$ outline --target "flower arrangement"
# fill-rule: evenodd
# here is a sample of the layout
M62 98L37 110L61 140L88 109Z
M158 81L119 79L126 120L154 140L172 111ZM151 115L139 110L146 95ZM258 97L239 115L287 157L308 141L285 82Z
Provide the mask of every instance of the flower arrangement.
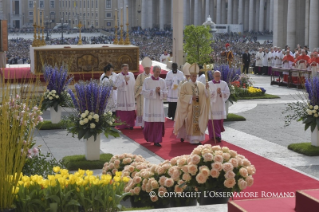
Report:
M116 123L116 117L112 115L112 111L106 111L106 108L110 93L113 88L110 86L99 84L96 80L92 80L88 82L80 82L75 84L76 96L70 88L68 91L72 99L74 105L76 109L76 113L70 115L64 120L67 124L67 129L73 136L77 133L79 141L81 138L87 139L93 136L95 141L97 136L103 132L106 137L110 135L115 137L119 137L119 131L113 127L121 123Z
M41 109L42 111L47 109L53 107L56 112L58 111L58 106L71 105L70 96L67 92L66 90L68 85L72 82L73 78L68 75L68 71L64 67L60 67L60 70L58 67L54 67L46 66L44 70L44 78L47 84L47 90L44 94L44 96Z
M187 174L188 180L188 185L192 186L197 189L201 191L234 192L239 192L249 186L253 185L254 180L252 176L256 171L255 167L242 155L237 154L237 152L229 149L228 147L212 146L209 144L199 146L193 150L188 160L187 168L182 169L184 173Z
M132 172L136 172L136 169L141 170L145 168L147 168L148 167L143 165L145 164L150 164L140 155L136 155L124 153L125 154L118 155L114 155L110 160L110 161L105 163L102 170L102 174L107 174L112 175L114 176L116 172L121 171L123 171L123 175L126 176L131 176Z
M21 175L18 182L18 186L14 188L12 192L16 195L14 203L18 211L45 211L50 209L50 204L54 203L57 204L58 211L78 211L79 206L85 211L113 211L121 209L120 202L122 198L126 195L124 192L124 187L130 179L122 176L121 178L121 172L116 173L116 176L112 177L111 175L93 176L93 171L89 171L79 170L73 174L69 174L68 170L58 167L54 167L52 171L57 172L53 175L49 175L48 178L44 178L38 175L26 176Z

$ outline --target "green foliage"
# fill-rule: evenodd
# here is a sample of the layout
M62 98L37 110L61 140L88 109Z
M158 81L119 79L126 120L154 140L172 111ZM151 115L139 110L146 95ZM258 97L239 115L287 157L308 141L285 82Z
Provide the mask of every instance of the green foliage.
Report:
M276 99L280 98L279 96L275 95L267 94L267 93L263 95L253 96L242 96L238 97L238 100L245 100L260 99Z
M303 154L309 156L319 156L319 147L313 146L312 146L310 142L306 142L308 143L298 143L290 144L287 148L298 153Z
M25 176L38 175L42 176L46 178L48 175L52 175L54 174L53 169L53 167L57 166L64 167L62 164L62 161L58 161L54 158L52 157L51 153L47 152L46 155L42 154L40 150L38 156L33 156L32 158L28 158L26 161L24 166L23 167L22 172Z
M43 122L38 124L36 127L37 129L42 130L49 130L62 129L66 129L65 123L61 122L56 124L54 124L50 121L43 121Z
M286 114L285 117L285 127L289 126L291 123L291 121L301 121L302 119L302 117L307 117L307 115L308 115L306 111L308 107L308 104L305 96L298 94L297 97L300 101L289 103L287 105L285 111L282 112L282 114Z
M100 160L94 161L87 161L84 155L80 155L66 156L62 159L62 163L67 169L71 171L81 169L91 169L89 170L96 169L101 169L103 166L105 162L109 162L113 155L111 154L101 154L100 156Z
M230 113L227 115L227 119L223 120L226 121L246 121L246 118L242 116Z
M210 61L211 57L209 56L213 50L212 50L211 46L212 40L212 36L210 32L209 31L209 27L207 27L202 25L198 26L190 25L185 27L184 33L184 37L185 41L184 46L184 50L187 54L186 61L191 64L194 63L202 64L211 62Z

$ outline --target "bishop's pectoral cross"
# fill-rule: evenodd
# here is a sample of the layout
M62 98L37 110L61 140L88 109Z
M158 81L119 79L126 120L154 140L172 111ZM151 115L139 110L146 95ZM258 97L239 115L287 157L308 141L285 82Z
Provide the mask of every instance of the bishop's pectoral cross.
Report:
M78 25L79 31L79 38L78 45L82 45L81 31L81 26L82 28L81 20Z

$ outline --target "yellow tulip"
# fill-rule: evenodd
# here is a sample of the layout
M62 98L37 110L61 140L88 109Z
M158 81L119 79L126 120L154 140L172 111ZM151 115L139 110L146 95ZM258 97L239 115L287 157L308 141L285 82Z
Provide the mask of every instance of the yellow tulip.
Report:
M56 174L57 173L60 171L60 167L58 166L54 167L53 166L53 170Z
M93 175L93 171L87 170L86 171L86 175L89 176Z

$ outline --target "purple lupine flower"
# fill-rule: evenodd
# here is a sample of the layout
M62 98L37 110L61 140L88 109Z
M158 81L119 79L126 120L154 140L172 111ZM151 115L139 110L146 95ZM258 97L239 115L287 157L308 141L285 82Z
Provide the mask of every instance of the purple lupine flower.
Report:
M319 105L319 77L317 76L314 77L306 79L305 85L308 96L310 101L310 105L316 106L314 105Z
M59 69L56 67L54 67L46 66L44 70L44 78L47 83L47 89L51 91L51 90L55 90L58 95L59 95L66 90L67 86L70 84L73 79L73 75L72 77L69 77L67 69L66 69L62 67Z

